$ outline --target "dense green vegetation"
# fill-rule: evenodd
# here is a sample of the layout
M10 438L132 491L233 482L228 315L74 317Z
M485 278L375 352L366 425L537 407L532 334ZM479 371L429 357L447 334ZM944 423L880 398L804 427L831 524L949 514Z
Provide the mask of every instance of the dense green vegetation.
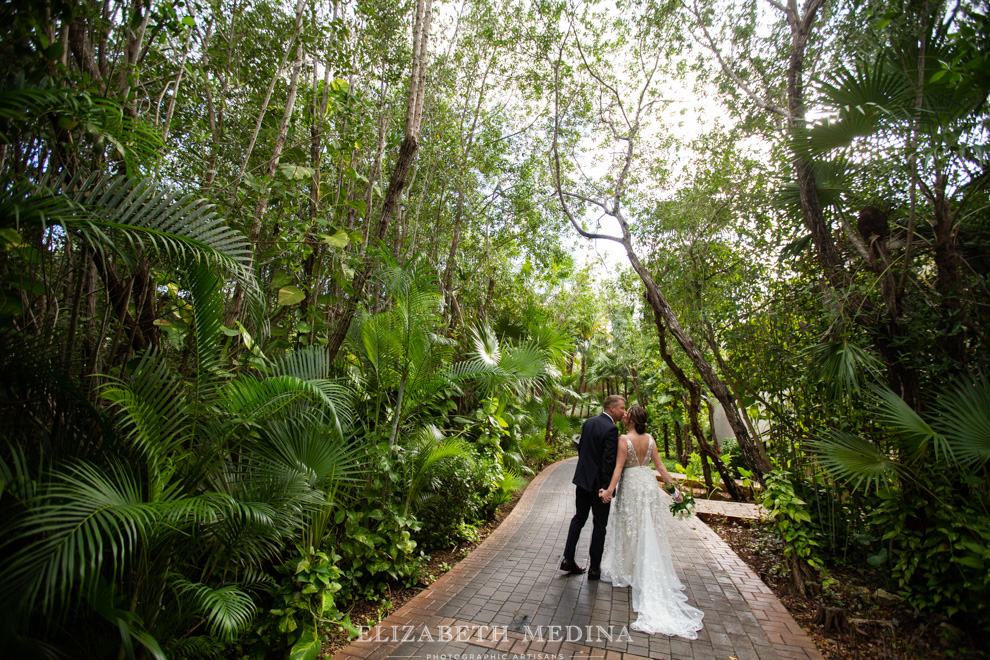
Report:
M295 3L214 1L67 2L5 4L0 52L0 486L1 636L11 657L318 657L323 628L348 624L347 604L417 580L427 553L463 542L541 466L567 453L579 420L616 391L650 409L652 430L689 474L742 498L730 475L760 482L790 555L796 588L832 590L831 567L872 565L913 606L973 627L990 628L990 358L988 144L990 49L986 4L831 2L553 3ZM619 246L622 266L585 263L576 254L587 238ZM720 446L711 431L720 407L737 437Z

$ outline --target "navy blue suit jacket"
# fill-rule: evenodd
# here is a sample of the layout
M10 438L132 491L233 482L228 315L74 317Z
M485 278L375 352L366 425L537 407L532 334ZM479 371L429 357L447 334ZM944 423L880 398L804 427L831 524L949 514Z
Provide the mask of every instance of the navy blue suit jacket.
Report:
M579 456L577 466L572 483L585 490L597 494L599 489L608 487L615 467L618 438L618 429L607 413L603 412L597 416L587 419L583 424L579 447Z

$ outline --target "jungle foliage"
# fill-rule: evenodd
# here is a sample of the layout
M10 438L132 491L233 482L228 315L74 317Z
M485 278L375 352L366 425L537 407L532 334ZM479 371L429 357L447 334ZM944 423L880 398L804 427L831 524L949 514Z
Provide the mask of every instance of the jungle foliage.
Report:
M789 550L796 587L834 589L827 571L838 564L874 566L912 606L986 627L990 564L990 358L987 108L990 74L987 3L768 3L769 13L753 2L629 3L349 3L125 0L107 3L62 1L3 5L0 50L0 543L3 642L10 657L318 657L326 626L348 626L348 604L418 580L427 553L463 542L541 466L566 454L577 423L612 392L646 406L664 452L715 491L732 475L762 490ZM584 266L574 256L574 236L605 232L615 218L631 268ZM724 403L738 411L736 441L714 434Z

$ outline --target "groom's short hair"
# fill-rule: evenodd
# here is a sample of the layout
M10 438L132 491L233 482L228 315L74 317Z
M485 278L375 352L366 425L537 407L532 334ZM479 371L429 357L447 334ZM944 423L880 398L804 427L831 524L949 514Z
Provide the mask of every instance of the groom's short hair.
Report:
M609 395L604 399L603 408L606 411L612 408L622 401L625 401L624 397L617 395Z

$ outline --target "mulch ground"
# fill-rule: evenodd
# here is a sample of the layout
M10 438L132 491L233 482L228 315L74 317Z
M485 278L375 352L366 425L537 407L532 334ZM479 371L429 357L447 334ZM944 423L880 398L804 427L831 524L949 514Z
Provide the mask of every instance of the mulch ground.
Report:
M448 571L469 554L494 531L509 514L518 502L522 494L521 491L511 502L501 505L492 519L479 528L476 540L450 549L432 551L417 585L410 587L395 584L378 600L359 600L354 602L343 612L350 615L350 622L356 626L373 626L406 603ZM347 632L337 626L333 626L331 630L326 631L326 640L323 647L323 658L330 658L350 643Z
M985 645L977 636L950 624L944 616L921 614L913 611L901 601L887 598L883 593L876 595L883 586L866 571L843 571L830 569L829 576L840 581L824 593L800 595L794 587L781 540L765 523L705 515L701 517L771 589L816 644L826 659L890 659L990 657ZM829 612L834 616L830 626L825 620Z

